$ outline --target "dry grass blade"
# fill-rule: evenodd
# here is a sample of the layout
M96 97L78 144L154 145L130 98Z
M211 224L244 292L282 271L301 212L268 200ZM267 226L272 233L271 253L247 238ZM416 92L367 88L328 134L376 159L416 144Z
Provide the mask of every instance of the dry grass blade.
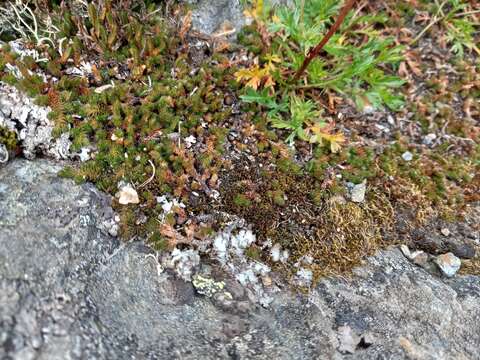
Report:
M182 23L179 33L179 35L182 40L183 41L191 27L192 21L192 13L190 10L183 18L181 23Z

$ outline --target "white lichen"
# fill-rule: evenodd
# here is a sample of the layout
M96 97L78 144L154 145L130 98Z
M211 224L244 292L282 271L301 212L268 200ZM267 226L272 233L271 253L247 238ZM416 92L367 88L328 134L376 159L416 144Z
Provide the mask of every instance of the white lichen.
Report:
M244 254L245 249L247 248L255 242L256 238L254 234L251 230L247 229L240 229L237 233L233 233L232 229L226 229L228 230L218 233L215 237L213 243L213 247L216 255L218 259L222 264L226 264L228 260L232 255L236 255L237 257L242 258Z
M34 104L32 99L22 93L14 87L0 82L0 126L4 127L16 133L24 155L28 159L34 159L39 153L55 159L66 159L71 157L69 150L71 143L68 134L64 134L57 138L52 137L53 125L47 116L51 109L47 107L42 107Z
M185 281L191 281L193 275L200 262L200 257L197 251L189 249L187 250L180 250L176 248L171 252L171 256L168 262L167 267L174 269L177 275Z
M313 272L309 269L308 269L301 267L297 272L294 279L295 284L302 287L308 287L312 284L313 278Z
M162 195L157 197L156 198L157 203L160 204L164 213L163 215L166 215L172 212L176 207L178 208L182 208L182 209L186 207L182 202L180 202L176 199L169 200L166 195Z
M289 257L289 251L286 249L282 250L281 245L277 243L271 248L270 253L271 258L273 262L279 262L286 263Z

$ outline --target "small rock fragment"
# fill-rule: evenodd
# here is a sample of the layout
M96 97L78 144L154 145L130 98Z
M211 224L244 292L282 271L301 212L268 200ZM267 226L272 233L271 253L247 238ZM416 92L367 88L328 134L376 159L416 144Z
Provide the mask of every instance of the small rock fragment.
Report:
M122 142L123 140L124 139L119 137L114 133L112 133L111 138L111 140L117 142L115 141L119 141Z
M375 108L372 106L368 104L364 106L362 110L363 114L368 115L373 114L375 112Z
M443 254L436 257L434 261L441 271L445 276L450 277L454 276L460 268L461 266L461 260L454 255L455 254L448 252L450 253Z
M436 134L432 133L428 134L424 137L423 142L426 145L431 145L436 138L437 137Z
M426 267L429 259L428 254L422 251L419 251L412 254L412 261L414 264L423 268L427 268Z
M176 247L171 254L170 264L174 269L178 276L185 281L190 281L195 269L197 268L200 262L200 257L197 251L189 249L190 250L180 250Z
M365 198L366 188L366 181L365 179L362 183L358 184L352 184L348 187L350 187L350 197L352 202L354 202L358 203L363 202Z
M138 204L140 202L137 191L129 184L127 184L120 188L119 194L118 192L119 198L119 203L122 205L134 204Z
M262 282L265 287L270 287L272 284L273 283L271 277L269 276L264 276L260 279L262 279Z
M91 149L85 147L81 149L80 153L78 153L81 163L82 162L88 161L91 157L90 155Z
M285 263L288 259L289 255L289 251L287 250L282 250L281 246L277 243L271 248L270 253L273 262L279 262Z
M450 230L447 228L442 228L441 231L442 235L443 235L447 237L450 235Z
M411 161L413 158L413 154L411 152L407 151L402 154L402 158L406 161Z
M402 244L401 246L400 244L400 249L406 258L410 260L414 264L423 268L427 268L429 258L428 254L422 251L417 251L411 252L407 245Z
M400 244L400 249L403 254L407 259L411 260L411 254L409 249L407 245L403 244L401 246Z

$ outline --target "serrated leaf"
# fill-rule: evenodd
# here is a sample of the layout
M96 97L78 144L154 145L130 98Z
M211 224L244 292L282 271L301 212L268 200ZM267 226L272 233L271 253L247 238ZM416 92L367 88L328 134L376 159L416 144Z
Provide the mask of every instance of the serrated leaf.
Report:
M341 148L341 144L345 142L344 134L340 133L332 134L328 132L328 127L321 123L319 124L315 124L308 129L314 134L310 138L310 143L317 143L321 145L325 142L329 143L331 152L336 154Z

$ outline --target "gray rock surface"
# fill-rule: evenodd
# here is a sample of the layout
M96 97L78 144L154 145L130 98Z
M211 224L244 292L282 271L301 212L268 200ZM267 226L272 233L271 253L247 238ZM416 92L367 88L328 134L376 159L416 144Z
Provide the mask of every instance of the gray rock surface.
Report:
M192 8L192 25L195 30L202 32L206 34L211 34L220 29L225 22L238 31L246 24L246 19L243 13L243 7L240 0L186 0L185 2L190 4Z
M108 235L108 227L114 215L109 205L110 199L89 185L76 186L72 181L57 178L58 165L42 160L31 162L17 159L0 168L0 359L334 359L478 359L480 344L480 278L473 276L455 276L450 279L437 277L412 264L398 249L379 252L358 269L350 280L335 278L323 280L309 295L296 295L286 290L276 294L269 310L248 303L242 288L218 268L212 272L233 296L229 301L197 294L192 285L174 277L168 271L160 272L154 256L150 256L150 250L139 242L122 243Z
M235 30L235 35L244 26L251 22L251 19L247 18L244 13L245 7L250 8L248 1L238 0L182 0L192 8L192 27L196 30L206 34L222 33L226 28ZM294 6L291 0L272 0L268 3L272 6L276 6L288 4Z

